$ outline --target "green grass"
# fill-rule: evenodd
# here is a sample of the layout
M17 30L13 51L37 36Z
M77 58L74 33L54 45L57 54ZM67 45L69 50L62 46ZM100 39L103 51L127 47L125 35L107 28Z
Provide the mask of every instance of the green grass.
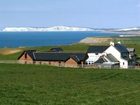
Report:
M136 54L140 55L140 44L127 44L125 45L131 48L135 48L136 52Z
M125 38L114 38L114 42L118 42L119 41L123 44L140 44L140 37L129 37Z
M42 65L28 65L8 64L0 64L0 105L140 105L140 71L136 70L103 70L85 69L81 69L61 68L53 67Z
M59 47L62 48L64 50L64 52L73 52L74 51L74 52L85 52L89 46L88 44L72 44L72 45L63 45L63 46L47 46L46 48L44 45L43 47L33 47L31 49L36 49L40 51L48 51L50 48L53 48L53 47ZM30 48L29 49L30 49Z
M0 60L17 60L17 59L21 54L23 52L21 52L17 53L8 55L1 55L0 53Z

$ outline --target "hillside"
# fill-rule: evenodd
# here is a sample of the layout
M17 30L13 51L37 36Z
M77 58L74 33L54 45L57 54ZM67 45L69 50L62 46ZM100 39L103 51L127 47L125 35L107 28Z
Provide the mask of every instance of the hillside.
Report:
M140 103L140 81L139 74L140 76L140 71L134 70L103 70L87 69L85 70L81 69L59 68L46 66L28 65L6 64L0 64L0 100L0 104L3 105L139 105Z

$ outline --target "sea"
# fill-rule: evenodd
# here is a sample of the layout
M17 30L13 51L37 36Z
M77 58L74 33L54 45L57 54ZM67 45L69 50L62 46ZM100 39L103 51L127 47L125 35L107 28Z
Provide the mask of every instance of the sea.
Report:
M112 33L95 32L93 31L94 32L89 31L91 32L0 32L0 48L4 48L9 47L7 48L24 47L43 46L50 46L63 45L67 45L79 42L81 40L87 37L114 37L118 36L118 34Z

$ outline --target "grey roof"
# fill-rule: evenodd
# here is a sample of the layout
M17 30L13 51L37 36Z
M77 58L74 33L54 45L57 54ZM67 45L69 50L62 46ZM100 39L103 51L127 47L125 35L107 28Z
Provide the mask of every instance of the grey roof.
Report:
M95 63L101 64L105 62L109 62L104 58L107 58L110 62L114 63L115 62L120 62L111 54L107 54L105 57L105 55L100 57Z
M106 57L110 62L120 62L111 54L107 54Z
M128 53L128 51L126 47L120 44L115 44L114 46L119 52L124 53Z
M45 53L30 51L24 51L25 54L25 52L35 61L65 61L71 58L75 60L77 62L84 61L86 59L87 55L84 53L67 53L53 52L43 52ZM21 57L20 55L19 59Z
M70 58L74 59L77 63L78 62L85 60L86 54L84 53L34 53L35 56L35 60L38 61L65 61L69 59Z
M76 55L72 55L69 57L73 59L77 62L79 62L84 60L86 58L84 57L85 58L80 58Z
M57 47L59 48L52 48L48 51L51 52L62 52L63 50L64 49Z
M135 52L135 48L128 48L126 49L130 52Z
M90 46L87 51L87 53L102 53L110 46Z
M34 52L36 52L36 50L27 50L23 52L18 58L18 59L25 53L29 55L33 60L34 58Z
M108 61L106 59L105 60L103 56L102 56L94 63L97 64L101 64Z

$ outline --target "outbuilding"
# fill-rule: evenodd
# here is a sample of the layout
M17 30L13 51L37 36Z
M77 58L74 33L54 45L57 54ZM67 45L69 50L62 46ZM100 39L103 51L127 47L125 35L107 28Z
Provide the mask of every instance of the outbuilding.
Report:
M52 52L37 52L34 50L27 50L29 51L24 51L20 56L18 59L20 63L25 64L46 64L55 66L66 67L82 67L84 65L85 61L85 60L87 57L85 53L68 53Z

